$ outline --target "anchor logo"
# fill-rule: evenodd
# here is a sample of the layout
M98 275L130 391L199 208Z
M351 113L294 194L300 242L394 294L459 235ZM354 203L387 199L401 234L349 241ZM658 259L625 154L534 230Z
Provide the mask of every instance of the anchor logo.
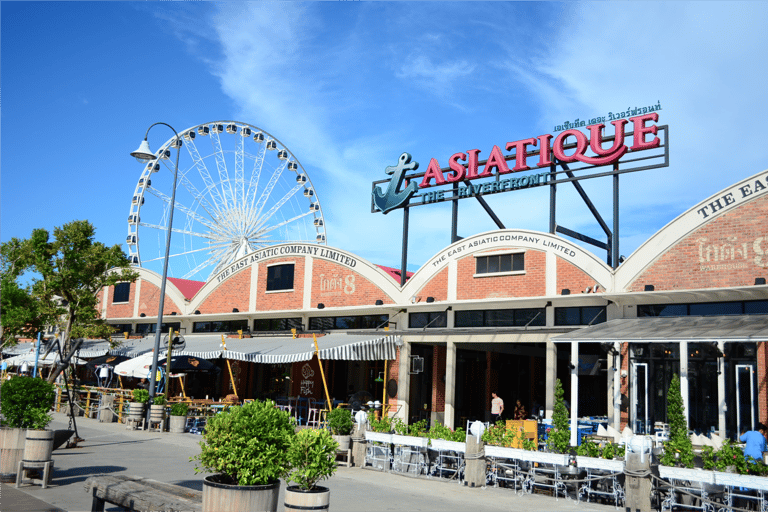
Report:
M411 155L405 152L400 155L397 166L388 166L384 169L386 174L393 175L386 192L382 194L377 186L373 192L373 200L376 206L385 214L394 209L404 205L418 190L418 186L415 182L411 182L404 190L398 192L404 179L405 171L410 170L416 170L418 167L418 162L411 162Z

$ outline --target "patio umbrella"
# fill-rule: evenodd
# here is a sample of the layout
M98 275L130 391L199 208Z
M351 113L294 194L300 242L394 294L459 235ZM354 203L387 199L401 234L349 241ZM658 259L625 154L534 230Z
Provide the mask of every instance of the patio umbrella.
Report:
M129 357L120 355L111 355L107 354L90 360L86 363L86 367L90 370L92 370L105 364L114 367L121 363L130 359Z
M221 370L213 363L208 360L193 356L187 355L171 355L171 363L169 372L172 374L199 372L217 372ZM158 365L165 366L166 362L165 358L158 361Z
M120 363L114 367L114 373L121 376L139 378L148 378L150 374L152 363L152 351Z

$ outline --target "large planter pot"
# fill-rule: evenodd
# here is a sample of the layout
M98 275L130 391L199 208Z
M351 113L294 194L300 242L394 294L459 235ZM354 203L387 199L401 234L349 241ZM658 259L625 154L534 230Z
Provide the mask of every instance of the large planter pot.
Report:
M13 428L0 428L0 479L4 482L15 482L17 473L18 463L22 460L24 452L27 429Z
M54 430L35 430L29 429L27 431L22 461L32 463L41 463L52 460L52 454L54 442Z
M179 416L171 415L169 421L169 433L184 433L185 431L187 420L187 415Z
M598 458L583 456L576 456L576 465L580 468L594 469L613 472L622 472L624 468L624 461L622 460Z
M264 485L243 486L221 483L222 475L211 475L206 477L203 482L203 491L202 508L203 512L276 512L280 487L280 480Z
M154 405L150 405L150 425L154 423L158 423L161 431L164 430L164 425L166 405L156 405L152 404Z
M754 475L743 475L735 473L713 472L715 484L736 487L740 487L764 491L768 491L768 478Z
M332 435L333 439L339 444L338 450L345 451L349 450L350 446L351 436L349 435L341 436L343 435Z
M708 484L715 484L715 472L707 470L692 468L683 468L658 465L659 474L662 478L678 480L683 480L691 482L698 482Z
M316 510L328 510L329 506L330 490L325 487L317 486L311 490L303 490L298 486L290 486L286 488L284 505L286 511L299 510L307 511Z
M491 445L485 445L484 450L486 456L491 457L504 459L527 460L528 456L532 452L521 449Z

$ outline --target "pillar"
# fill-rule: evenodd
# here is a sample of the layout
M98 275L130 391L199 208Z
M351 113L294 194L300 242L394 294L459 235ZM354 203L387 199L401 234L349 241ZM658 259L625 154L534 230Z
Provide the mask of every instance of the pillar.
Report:
M399 372L398 381L398 405L402 404L396 416L402 419L407 423L409 415L410 382L411 346L410 342L405 341L400 348Z
M686 421L686 426L690 425L689 416L690 407L689 406L689 390L687 374L688 372L688 342L680 342L679 346L680 360L680 385L683 402L685 419Z
M726 386L725 382L726 378L725 365L725 357L718 357L717 363L718 371L718 422L718 430L721 437L725 438L726 432L726 415L728 414L726 400ZM724 342L719 340L717 343L718 350L722 355L725 349Z
M612 422L615 429L620 432L621 430L621 370L622 366L621 349L621 342L614 342L614 349L615 353L613 357L613 367L614 369L612 378L613 380L613 420Z
M571 344L571 368L570 372L571 378L571 396L570 403L571 407L570 414L570 446L577 446L578 436L578 385L579 343L574 340Z
M555 343L550 340L547 340L546 345L546 365L545 388L545 418L550 419L552 418L554 407L554 391L557 372L557 349Z
M445 374L446 378L445 387L445 426L454 430L455 418L455 393L456 371L456 343L449 339L446 348L446 365Z

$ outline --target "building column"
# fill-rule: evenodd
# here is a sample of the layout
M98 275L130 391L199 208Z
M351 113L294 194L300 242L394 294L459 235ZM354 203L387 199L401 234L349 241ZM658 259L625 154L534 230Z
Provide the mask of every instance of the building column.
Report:
M718 430L721 437L725 438L726 428L726 416L727 412L725 378L726 380L725 365L725 357L718 357L717 363L718 371ZM718 341L717 344L718 350L720 354L724 354L725 347L723 341Z
M679 342L680 364L680 385L686 423L686 427L690 426L689 419L689 390L687 374L688 372L688 342Z
M574 341L575 342L571 342L571 367L570 371L571 379L571 396L570 403L571 407L570 414L570 446L577 446L578 438L578 377L579 355L579 343Z
M410 379L411 351L411 346L410 342L405 341L400 348L399 375L398 376L398 405L402 404L395 416L399 417L407 423L409 416Z
M613 376L612 374L613 386L612 407L613 417L612 422L614 427L617 431L621 431L620 425L621 423L621 370L622 366L621 353L621 342L614 342L613 346L615 353L613 356Z
M449 428L454 429L455 417L455 393L456 371L456 363L457 359L456 344L452 340L448 339L446 349L446 356L445 375L446 379L445 386L445 417L444 424Z
M557 370L557 348L554 342L551 339L546 341L546 364L545 387L545 418L551 420L554 408L554 393Z

